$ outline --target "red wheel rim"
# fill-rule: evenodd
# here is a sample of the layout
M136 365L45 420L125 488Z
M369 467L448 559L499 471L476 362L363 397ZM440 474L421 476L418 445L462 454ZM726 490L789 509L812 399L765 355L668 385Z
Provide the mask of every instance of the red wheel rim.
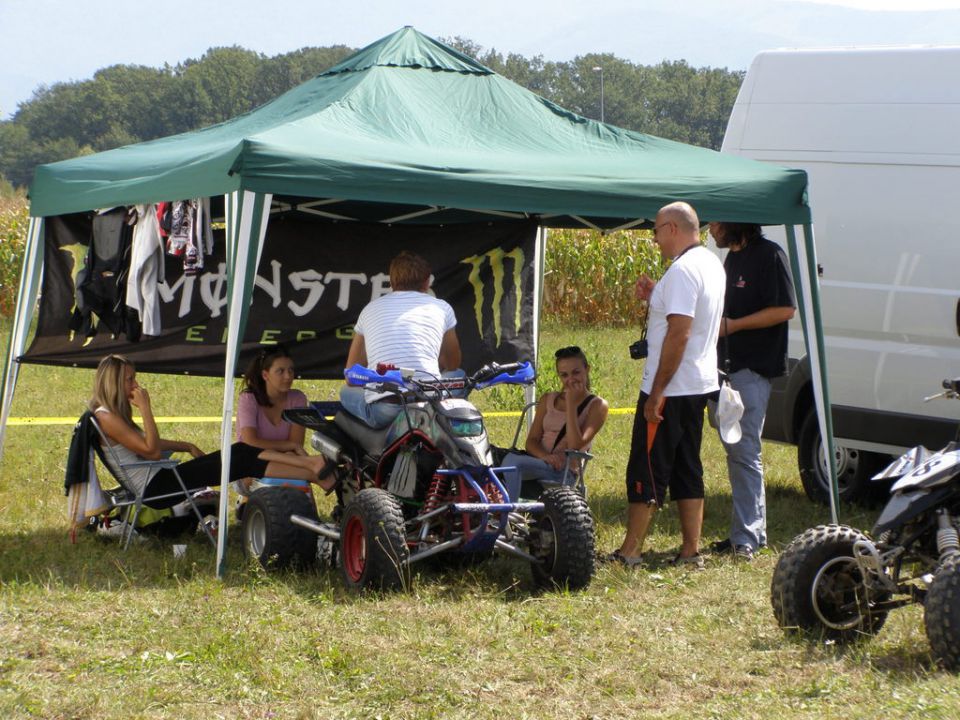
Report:
M354 516L349 518L344 529L342 539L342 561L348 578L353 582L358 582L363 574L365 563L365 534L362 520L358 517Z

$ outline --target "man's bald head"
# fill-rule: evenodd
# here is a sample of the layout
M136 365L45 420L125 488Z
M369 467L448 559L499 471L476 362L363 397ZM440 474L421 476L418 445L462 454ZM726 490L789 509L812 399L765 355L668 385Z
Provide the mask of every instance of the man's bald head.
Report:
M665 221L676 223L679 230L684 234L695 233L699 233L699 220L696 212L692 206L685 202L677 201L662 207L658 213L658 218L661 217Z
M699 243L699 221L696 212L687 202L675 202L662 207L657 214L654 229L654 239L664 257L671 259L676 257L687 248L694 244Z

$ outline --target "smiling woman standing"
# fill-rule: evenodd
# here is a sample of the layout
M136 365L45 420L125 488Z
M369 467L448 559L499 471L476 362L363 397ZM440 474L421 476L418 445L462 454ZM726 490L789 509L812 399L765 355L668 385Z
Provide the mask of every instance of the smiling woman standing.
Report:
M287 349L282 345L277 345L268 350L261 350L248 367L244 375L244 388L240 393L237 412L237 440L254 447L291 453L303 456L308 455L303 448L305 431L303 426L295 425L283 420L282 413L286 409L305 407L309 404L303 391L291 389L295 376L294 364Z

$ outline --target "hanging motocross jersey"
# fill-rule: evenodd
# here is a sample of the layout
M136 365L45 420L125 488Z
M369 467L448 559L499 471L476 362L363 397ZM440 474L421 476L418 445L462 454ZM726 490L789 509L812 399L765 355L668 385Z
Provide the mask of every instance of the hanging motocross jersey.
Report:
M132 318L128 315L124 301L132 236L133 232L126 208L116 208L98 214L93 220L91 238L83 269L78 274L76 284L76 304L69 326L72 338L78 332L86 338L93 338L103 326L113 337L123 333L131 340L138 340L140 336L140 326L134 312Z

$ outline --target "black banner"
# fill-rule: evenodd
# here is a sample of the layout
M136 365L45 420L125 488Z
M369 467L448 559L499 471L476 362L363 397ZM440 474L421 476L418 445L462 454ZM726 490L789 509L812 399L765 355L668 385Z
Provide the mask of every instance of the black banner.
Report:
M340 379L356 318L367 303L389 291L388 262L403 248L427 257L434 272L433 292L454 306L465 369L469 372L490 361L505 362L532 358L535 223L493 223L434 226L386 226L381 224L319 223L296 216L271 217L257 275L238 371L259 348L281 342L290 348L300 377ZM106 353L126 353L144 372L222 376L226 344L227 296L223 231L215 231L215 253L205 259L204 273L185 277L181 259L166 256L166 282L157 286L161 299L162 332L156 336L143 336L137 343L102 330L91 339L70 335L69 322L75 303L75 280L90 247L91 214L46 218L44 272L37 332L23 362L93 368Z

